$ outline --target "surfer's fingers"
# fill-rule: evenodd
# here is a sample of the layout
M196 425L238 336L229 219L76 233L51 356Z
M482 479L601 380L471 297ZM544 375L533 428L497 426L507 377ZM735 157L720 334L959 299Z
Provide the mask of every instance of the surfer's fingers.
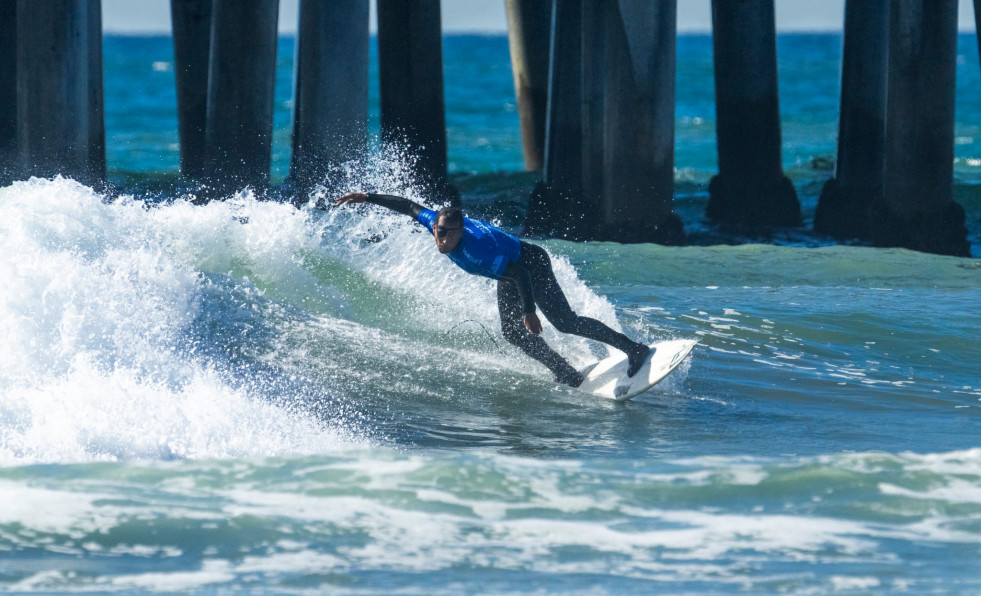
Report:
M525 315L523 322L527 330L534 335L540 334L542 330L542 326L540 321L535 313L530 313Z
M334 203L339 206L342 205L363 203L367 198L367 194L362 193L353 192L355 193L349 193L335 199Z

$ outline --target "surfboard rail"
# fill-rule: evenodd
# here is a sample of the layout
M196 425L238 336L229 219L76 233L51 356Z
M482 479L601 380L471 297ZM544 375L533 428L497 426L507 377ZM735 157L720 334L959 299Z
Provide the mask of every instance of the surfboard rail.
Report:
M632 377L627 377L628 360L626 355L618 354L607 358L587 367L583 371L585 379L578 389L585 393L618 401L625 401L647 390L661 381L683 362L698 342L690 339L681 339L658 342L649 345L653 351L651 356L640 370Z

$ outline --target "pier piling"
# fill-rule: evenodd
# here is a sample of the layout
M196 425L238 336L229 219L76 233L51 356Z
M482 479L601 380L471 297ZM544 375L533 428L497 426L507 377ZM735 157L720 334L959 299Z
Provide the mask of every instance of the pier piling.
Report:
M970 256L963 208L953 200L954 129L957 21L958 0L894 0L890 14L890 36L884 190L882 202L877 206L873 226L873 241L878 246L899 246L927 252L960 256Z
M171 7L179 124L178 128L180 144L180 167L182 175L188 180L203 180L206 169L205 140L208 90L208 76L212 20L212 0L171 0Z
M304 203L310 188L324 181L329 172L345 162L364 158L367 146L369 68L369 0L334 0L328 3L317 0L301 0L296 56L297 60L291 169L299 201Z
M542 170L544 165L545 125L547 108L549 49L552 0L506 0L508 24L509 43L516 98L522 133L525 167L529 171Z
M545 178L532 194L525 228L528 234L553 234L572 239L681 244L685 238L680 219L672 212L673 186L674 103L676 0L634 1L581 0L556 2L553 10Z
M103 108L101 36L101 12L98 0L53 0L46 2L18 0L16 8L17 49L16 53L17 99L17 137L20 175L49 177L60 174L90 185L100 184L105 178L105 135L102 123Z
M447 156L443 78L440 0L378 0L377 7L381 118L381 136L384 143L396 146L405 146L416 159L414 173L417 182L431 189L432 194L439 200L447 198L450 193L447 187Z
M16 2L6 1L0 3L0 185L7 185L16 177L17 163L17 62L16 58L17 36Z
M222 195L248 186L261 193L267 189L270 175L277 41L278 0L215 0L213 5L205 138L205 149L208 177L213 192Z
M778 92L774 0L712 0L712 10L719 173L710 183L710 200L707 211L708 217L719 222L751 227L796 226L801 223L800 206L793 184L782 174L781 133Z
M88 49L89 103L89 163L90 179L93 185L105 181L107 173L104 97L103 49L101 0L90 0L88 4L88 35L89 45Z
M814 228L817 232L841 238L871 239L872 207L881 200L883 188L889 36L889 0L847 0L845 11L838 150L834 177L825 184L815 214Z
M973 2L976 30L975 29L976 36L976 40L979 46L979 54L981 54L981 0L974 0Z
M529 201L524 233L587 240L683 244L685 231L673 208L676 32L677 0L506 0L514 82L521 123L526 168L544 173ZM824 188L815 215L816 232L939 254L970 256L964 210L954 199L953 178L958 0L846 0L838 153L834 177ZM0 184L31 176L67 176L94 187L105 182L106 172L101 0L0 0L0 112ZM187 180L204 183L202 201L249 187L264 195L270 181L276 72L278 0L171 0L182 173ZM801 206L782 166L774 0L711 0L719 172L709 184L708 218L748 230L801 225ZM348 164L367 155L370 0L301 0L297 43L293 141L289 180L298 202ZM403 151L412 164L411 178L436 202L458 202L460 196L448 185L440 0L377 0L382 142ZM977 23L981 25L981 0L974 0Z
M525 222L525 234L557 236L572 239L581 239L590 236L591 219L586 218L587 207L582 198L582 23L582 0L561 0L552 3L548 82L543 174L543 181L537 184L530 197Z
M676 15L676 0L584 0L583 137L583 186L586 199L596 199L597 239L625 242L653 242L672 245L684 243L684 233L680 219L673 213Z

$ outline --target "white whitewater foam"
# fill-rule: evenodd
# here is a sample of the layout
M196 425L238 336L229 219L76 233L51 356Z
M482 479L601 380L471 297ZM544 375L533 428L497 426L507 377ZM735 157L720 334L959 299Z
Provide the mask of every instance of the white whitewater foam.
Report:
M0 464L151 458L158 459L318 453L341 446L364 445L366 433L358 416L332 415L330 425L286 405L311 398L295 385L309 370L323 378L330 371L318 366L345 327L351 327L349 346L407 343L391 353L420 353L419 341L434 362L420 362L420 368L443 363L455 338L445 335L463 321L477 321L506 353L480 335L485 352L453 352L449 357L481 370L516 370L547 379L547 373L501 339L494 281L465 273L436 251L430 234L406 217L375 207L318 209L257 200L248 191L221 202L198 206L184 199L154 205L129 196L111 200L76 182L60 178L17 182L0 192L0 336ZM555 272L574 310L620 329L612 305L580 281L568 258L553 258ZM544 337L578 367L610 354L609 348L556 332L546 321ZM380 159L372 171L359 173L349 182L354 187L388 185L389 191L422 200L401 178L400 166ZM333 391L344 396L350 374ZM368 303L374 305L369 317L361 312ZM370 362L375 356L366 353L357 362Z
M30 180L0 190L0 330L0 464L178 457L225 457L319 452L356 442L357 428L326 428L322 423L270 402L262 379L231 379L198 354L200 346L189 343L193 325L227 313L208 311L207 299L214 283L250 288L249 276L288 295L314 292L318 287L296 258L297 252L319 246L305 224L307 217L288 206L259 202L247 196L198 208L184 201L152 208L130 197L111 201L70 179Z

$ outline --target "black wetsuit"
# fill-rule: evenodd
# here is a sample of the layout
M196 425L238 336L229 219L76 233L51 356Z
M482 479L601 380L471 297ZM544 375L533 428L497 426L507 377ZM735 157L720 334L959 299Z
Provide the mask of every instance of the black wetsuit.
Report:
M578 315L573 311L557 281L547 251L535 245L520 240L520 255L516 261L510 261L498 276L487 275L497 279L497 298L502 331L505 339L551 370L559 381L577 386L583 378L564 358L557 353L538 335L528 332L523 323L524 316L540 308L545 317L558 331L583 337L604 343L624 352L634 360L638 354L646 357L647 346L635 342L596 319ZM368 194L368 201L420 220L419 216L425 208L405 198L387 195Z
M524 313L534 312L534 304L538 306L547 319L559 332L576 335L607 344L628 354L639 348L646 348L595 319L578 315L573 311L557 281L547 252L540 247L521 241L522 252L517 265L529 273L532 282L534 303L530 310L524 303L514 280L503 277L498 281L497 297L503 335L511 343L522 349L525 353L543 364L555 373L558 380L565 382L573 380L576 372L566 360L558 354L538 335L528 333L523 324Z

